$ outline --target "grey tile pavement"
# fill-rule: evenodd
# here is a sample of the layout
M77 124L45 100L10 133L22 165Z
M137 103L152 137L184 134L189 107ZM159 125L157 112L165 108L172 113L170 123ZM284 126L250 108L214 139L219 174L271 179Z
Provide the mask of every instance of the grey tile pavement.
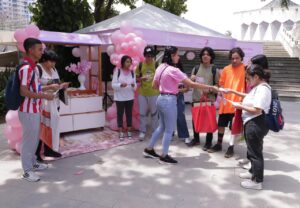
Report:
M33 208L37 207L46 208L127 208L197 208L202 207L235 208L277 208L300 208L300 127L300 120L299 103L283 102L286 125L284 131L277 133L271 132L265 139L264 147L265 165L265 175L264 190L260 191L247 190L243 189L239 185L241 181L237 174L243 171L237 164L236 158L245 157L246 152L245 144L241 143L236 146L235 158L225 159L224 154L228 143L224 142L224 149L222 153L209 154L202 151L200 147L189 148L176 138L172 143L169 153L178 159L179 164L174 166L159 164L156 160L143 158L141 154L148 141L141 142L129 145L68 158L52 162L48 170L38 173L42 179L39 183L30 183L19 178L22 173L19 157L7 148L6 141L3 137L3 129L4 125L0 125L0 208ZM188 123L191 124L190 106L187 106L186 112ZM161 149L160 143L157 148L159 153ZM76 175L79 170L82 174ZM225 140L229 138L227 134Z

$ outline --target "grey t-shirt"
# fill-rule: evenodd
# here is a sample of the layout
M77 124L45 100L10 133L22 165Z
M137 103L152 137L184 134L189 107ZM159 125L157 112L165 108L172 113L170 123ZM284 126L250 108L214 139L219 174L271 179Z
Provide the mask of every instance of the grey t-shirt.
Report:
M213 65L211 65L206 68L205 68L203 64L200 64L199 68L196 75L196 82L209 85L213 85L213 76L212 69ZM199 102L201 98L203 95L207 95L208 99L208 101L214 102L216 99L215 93L208 93L208 91L206 90L194 89L192 99L193 97L193 102ZM215 84L218 84L219 76L218 70L216 68L215 80ZM194 69L192 71L192 75L194 75L195 69L196 71L195 66Z

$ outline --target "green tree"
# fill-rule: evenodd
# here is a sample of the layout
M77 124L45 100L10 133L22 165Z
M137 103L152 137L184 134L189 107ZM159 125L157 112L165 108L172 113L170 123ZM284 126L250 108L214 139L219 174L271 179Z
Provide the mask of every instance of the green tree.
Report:
M126 6L129 6L131 10L132 9L136 8L135 3L136 5L137 0L94 0L94 5L95 7L94 12L94 16L95 22L100 22L106 19L110 18L119 14L119 13L114 7L114 5L118 4L122 4ZM144 2L150 4L179 16L182 14L187 12L187 6L186 4L187 0L144 0Z
M94 5L95 7L93 15L96 23L118 15L120 13L114 7L114 5L118 4L122 4L126 6L128 6L132 9L136 8L135 7L135 3L138 1L136 0L94 0Z
M142 0L146 3L151 4L155 6L163 9L169 12L179 16L187 12L187 6L186 4L187 0Z
M73 32L82 28L94 24L94 19L91 10L90 6L87 0L38 0L29 8L33 15L32 20L41 30L55 31L62 32ZM50 47L54 49L60 58L56 66L60 75L60 78L65 81L70 81L74 87L79 86L77 79L77 74L67 72L64 68L71 63L76 63L80 60L72 56L72 48L59 45L52 46L48 45Z
M73 32L87 26L91 25L94 21L90 6L87 0L38 0L29 8L33 15L32 20L40 29L54 31Z

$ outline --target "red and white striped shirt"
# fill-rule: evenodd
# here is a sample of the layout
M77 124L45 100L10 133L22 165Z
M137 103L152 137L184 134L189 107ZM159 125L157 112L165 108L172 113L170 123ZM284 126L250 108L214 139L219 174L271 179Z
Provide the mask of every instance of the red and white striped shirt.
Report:
M29 64L26 64L20 68L18 73L20 81L20 85L22 86L26 86L28 90L32 92L38 93L42 90L41 89L39 81L39 72L34 61L28 57L24 58L24 62L26 62ZM20 104L19 110L20 112L31 113L40 113L41 101L41 99L37 99L25 97L24 101ZM30 84L33 74L35 74L34 80Z

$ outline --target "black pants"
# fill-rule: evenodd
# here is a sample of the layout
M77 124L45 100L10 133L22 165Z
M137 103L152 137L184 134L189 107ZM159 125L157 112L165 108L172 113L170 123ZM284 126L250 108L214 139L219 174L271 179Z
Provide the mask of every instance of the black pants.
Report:
M264 172L264 168L263 147L263 140L264 136L268 133L268 129L265 122L265 115L263 114L259 116L254 118L247 122L244 126L244 134L247 146L247 157L250 161L251 163L251 167L250 171L252 174L252 180L258 182L263 182Z
M206 144L211 144L212 142L213 137L213 133L207 133L206 136ZM194 124L192 121L193 131L193 135L195 140L200 142L200 138L199 133L195 132L195 129ZM193 108L194 107L194 103L192 103Z
M117 111L117 123L119 128L123 127L123 119L124 109L125 111L127 125L127 127L132 127L132 115L133 105L134 101L132 100L128 100L130 101L116 101Z

